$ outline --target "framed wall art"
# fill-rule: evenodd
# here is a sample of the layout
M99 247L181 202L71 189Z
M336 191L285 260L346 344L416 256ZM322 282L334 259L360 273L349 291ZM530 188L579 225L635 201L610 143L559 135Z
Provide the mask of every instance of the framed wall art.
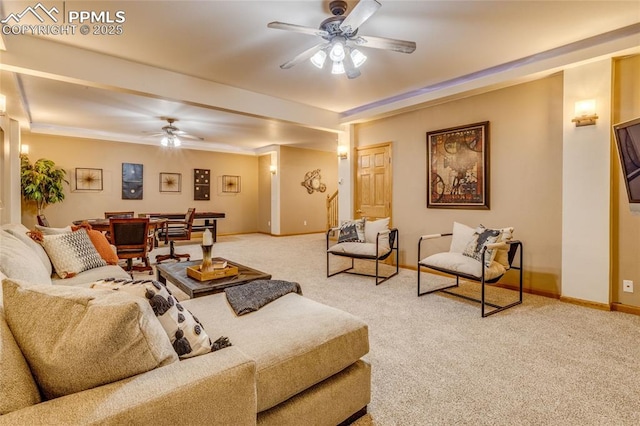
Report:
M241 181L240 176L224 175L222 177L222 193L239 193L241 189Z
M210 200L210 170L206 169L194 169L194 200Z
M122 199L143 200L143 164L122 163Z
M436 131L427 132L427 208L436 208L481 209L489 209L489 121Z
M161 172L159 175L159 191L162 193L181 193L181 173L169 173Z
M76 168L75 172L76 190L87 191L103 191L103 170L96 168Z

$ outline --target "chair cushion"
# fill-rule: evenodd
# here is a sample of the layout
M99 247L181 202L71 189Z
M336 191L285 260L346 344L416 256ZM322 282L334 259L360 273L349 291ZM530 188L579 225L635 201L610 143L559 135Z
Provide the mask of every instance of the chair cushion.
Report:
M385 218L373 221L365 221L365 243L373 243L375 246L378 233L385 231L389 229L390 218ZM386 234L380 237L379 243L379 247L386 252L390 251L389 236L390 235Z
M11 331L6 323L3 310L0 307L0 364L3 368L0 368L0 415L39 403L41 399L39 391L26 361L15 340Z
M106 278L122 278L127 279L131 277L124 269L116 265L107 265L100 267L91 269L83 272L73 277L62 278L55 275L52 278L53 284L60 284L70 286L77 286L88 287L92 282Z
M434 254L423 259L419 263L419 265L441 269L450 270L454 274L463 274L475 277L477 280L481 280L482 266L481 262L472 258L459 253L445 252ZM490 280L503 276L506 270L500 263L493 261L489 267L485 267L485 280Z
M365 257L376 258L376 243L370 243L346 242L344 243L339 243L332 246L328 249L328 252L337 255L360 257ZM379 245L378 250L378 257L384 256L386 254L391 250L388 246L384 247Z
M360 219L351 221L346 221L341 224L339 231L338 241L339 243L346 242L365 242L365 234L364 230L365 226L365 218Z
M79 229L78 231L69 233L52 235L45 235L43 245L53 264L57 274L62 278L72 277L83 271L107 265L106 261L102 258L95 248L88 235L86 229Z
M212 342L202 326L195 317L176 300L164 284L154 280L107 279L94 282L90 286L90 288L120 291L142 298L149 303L168 336L176 352L181 359L193 357L211 352L212 348Z
M130 377L179 360L167 336L148 303L140 298L124 293L66 286L36 286L6 278L3 283L4 305L6 320L45 398L50 399L77 392Z
M256 361L257 412L264 411L330 377L354 363L369 351L368 327L363 321L348 313L319 303L291 292L247 315L237 316L230 307L223 293L184 301L183 305L196 315L210 333L214 330L229 337L234 346Z

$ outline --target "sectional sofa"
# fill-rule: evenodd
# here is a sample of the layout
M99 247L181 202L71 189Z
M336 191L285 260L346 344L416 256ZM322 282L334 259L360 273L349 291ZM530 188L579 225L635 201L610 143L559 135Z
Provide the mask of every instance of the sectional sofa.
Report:
M243 425L262 424L285 425L334 425L350 421L365 413L370 399L370 366L363 358L369 351L367 324L352 315L313 301L297 294L288 294L247 315L236 316L223 293L184 301L180 304L194 315L211 337L226 336L233 346L179 361L174 353L170 355L171 343L161 337L152 350L165 355L158 367L112 381L107 377L96 386L52 398L47 386L66 387L68 383L55 383L59 369L47 375L47 366L31 365L28 361L32 348L27 343L50 339L42 322L48 303L39 302L29 307L29 300L53 300L62 293L74 300L90 300L105 291L87 288L93 281L108 277L128 278L128 274L116 265L104 266L83 272L70 279L56 277L45 251L25 234L28 230L23 225L11 224L0 228L0 274L5 294L0 302L0 424L176 424ZM124 331L115 316L97 319L94 312L93 320L79 323L78 327L100 327L95 334L121 336ZM68 353L69 359L76 360L70 381L82 380L106 367L99 364L86 366L82 354ZM134 302L142 307L132 323L156 329L158 320L144 298ZM112 348L108 340L87 344L87 355L113 354L105 365L118 357L118 348ZM132 303L125 295L117 294L106 304ZM91 303L71 305L83 315Z

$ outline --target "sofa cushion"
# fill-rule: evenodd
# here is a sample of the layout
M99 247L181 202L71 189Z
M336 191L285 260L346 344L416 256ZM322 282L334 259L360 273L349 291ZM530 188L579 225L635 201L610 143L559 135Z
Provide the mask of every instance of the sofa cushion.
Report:
M38 257L42 262L49 275L51 275L53 271L51 262L43 247L39 243L35 241L28 235L29 229L21 224L7 224L3 225L2 229L14 236L24 243L36 253Z
M22 354L5 320L3 311L0 307L0 364L3 368L0 368L0 415L39 403L41 400L40 394L27 363Z
M482 263L472 258L459 253L443 252L431 255L421 260L418 264L428 267L434 267L437 269L445 269L475 277L479 280L482 273ZM485 267L485 280L490 280L502 276L507 270L497 262L493 261L489 267Z
M292 292L272 302L255 312L237 317L228 304L224 293L183 301L183 305L196 315L209 332L213 330L229 337L234 346L256 361L257 370L256 381L258 403L257 412L268 409L333 375L354 363L369 351L367 324L352 315L301 296Z
M124 292L141 298L149 303L168 336L178 356L183 359L212 352L212 342L202 326L194 316L178 302L165 285L155 280L108 279L94 282L89 287L96 289L112 290Z
M81 229L76 232L52 235L45 235L43 245L53 264L56 272L61 278L73 277L79 273L87 270L107 265L95 248L90 239L85 229Z
M51 399L127 378L173 362L178 359L167 336L148 303L142 299L124 293L65 286L35 286L9 278L3 281L4 305L6 320L45 398Z
M90 284L95 281L106 278L120 278L127 279L132 277L124 269L116 265L107 265L85 271L73 277L64 278L64 279L54 274L52 281L53 284L59 284L71 286L76 286L89 287Z
M17 238L5 231L0 231L0 271L8 277L27 281L36 284L49 285L52 283L50 275L37 254L24 243Z

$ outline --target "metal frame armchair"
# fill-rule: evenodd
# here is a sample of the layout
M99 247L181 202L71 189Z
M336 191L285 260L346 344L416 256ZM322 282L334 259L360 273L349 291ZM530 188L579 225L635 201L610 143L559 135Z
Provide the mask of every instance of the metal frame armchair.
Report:
M423 258L421 253L423 242L442 237L452 236L453 233L423 235L419 238L418 245L417 280L417 295L421 296L437 292L441 292L481 304L481 316L485 317L507 309L522 303L523 297L523 246L521 240L505 240L491 244L487 244L482 248L480 261L473 259L452 251L439 253ZM519 270L519 296L516 301L505 305L500 305L486 301L486 285L498 282L510 268ZM450 285L432 290L421 292L421 273L423 269L429 269L455 276L455 284ZM447 290L458 286L460 278L480 283L481 289L480 299ZM494 260L486 267L487 250L503 250L506 254L504 262L507 263L507 267ZM519 252L518 265L514 265L514 260ZM494 309L487 311L487 306Z
M340 242L332 245L330 241L330 236L341 229L338 227L327 230L326 235L327 277L331 277L341 273L346 273L364 276L375 277L376 286L381 284L399 273L399 240L397 228L386 229L376 233L375 237L363 242ZM351 259L351 265L344 269L333 272L331 272L330 259L332 255L336 256L347 257ZM387 276L380 276L380 270L379 263L390 257L395 251L395 272ZM355 271L355 259L375 261L375 274L360 272ZM380 242L386 237L388 237L388 247Z
M164 239L165 243L170 245L170 253L165 255L156 255L156 262L160 263L165 260L174 259L178 261L182 258L189 260L190 256L189 254L175 254L174 241L179 240L190 240L195 212L195 208L189 208L185 216L184 220L167 220L162 228L158 232L158 239Z
M111 243L116 247L118 259L127 259L127 271L131 272L132 270L141 271L149 271L150 276L153 272L153 268L150 265L148 254L148 244L149 222L149 218L109 218ZM133 265L133 259L142 258L142 264Z

